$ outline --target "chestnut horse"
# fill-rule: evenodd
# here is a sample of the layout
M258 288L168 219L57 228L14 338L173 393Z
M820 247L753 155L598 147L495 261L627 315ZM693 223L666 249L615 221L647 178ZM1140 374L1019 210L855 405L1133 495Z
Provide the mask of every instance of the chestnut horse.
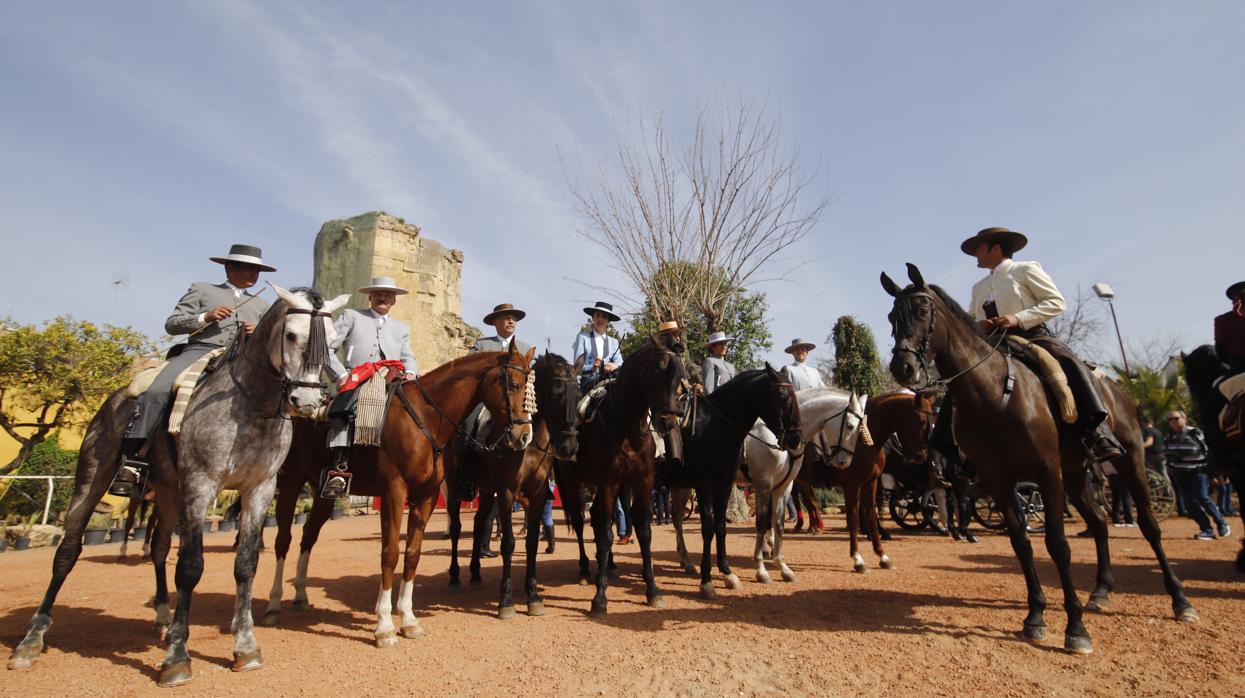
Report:
M641 548L647 601L651 607L659 608L664 605L661 592L655 583L651 552L651 511L654 482L655 446L649 424L663 434L678 428L682 417L679 398L687 379L681 356L683 343L658 334L625 359L616 379L608 385L591 421L581 425L579 450L575 461L555 460L555 468L564 510L576 533L580 552L580 582L585 585L589 577L588 560L584 546L583 527L584 522L581 486L595 487L591 508L597 560L596 593L591 604L591 616L600 617L607 613L606 589L613 541L613 515L616 499L624 487L632 494L629 515Z
M504 450L483 453L466 445L461 449L451 448L446 459L447 503L451 541L450 585L459 585L458 545L462 530L456 477L471 477L480 492L481 505L476 514L471 552L470 571L472 584L480 581L480 553L487 535L486 523L490 508L485 504L490 498L498 509L502 532L501 549L503 563L498 618L509 619L515 615L511 569L515 542L511 524L512 505L518 493L526 499L526 570L525 588L529 615L544 615L544 606L539 594L535 571L541 521L545 503L550 494L548 484L554 458L573 459L578 449L577 406L579 399L579 377L583 356L573 365L557 354L546 354L534 363L537 412L533 416L533 440L522 453ZM502 425L492 422L494 431Z
M943 289L926 284L916 265L908 264L911 285L902 289L883 272L880 283L895 300L890 316L895 344L890 368L897 381L908 386L947 385L955 404L954 435L959 445L978 470L983 484L1003 511L1013 549L1020 562L1028 591L1028 614L1023 625L1023 636L1034 643L1045 639L1045 596L1040 584L1029 538L1013 488L1025 479L1039 484L1046 507L1045 543L1059 573L1067 618L1064 649L1078 653L1092 652L1092 642L1083 622L1083 608L1077 596L1070 569L1070 551L1064 532L1065 491L1094 534L1098 559L1096 585L1090 597L1090 608L1106 606L1112 586L1107 531L1102 514L1087 501L1085 489L1088 453L1076 433L1059 425L1040 378L980 335L975 321ZM1135 402L1114 382L1101 379L1098 386L1110 411L1110 425L1127 452L1112 461L1138 504L1140 526L1160 565L1176 619L1186 622L1198 618L1163 550L1159 527L1151 509ZM929 375L931 361L944 380L935 382Z

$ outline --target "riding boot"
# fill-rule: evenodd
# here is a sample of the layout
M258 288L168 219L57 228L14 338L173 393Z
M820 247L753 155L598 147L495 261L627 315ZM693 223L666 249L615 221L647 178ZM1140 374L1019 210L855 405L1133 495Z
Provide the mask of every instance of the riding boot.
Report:
M1076 356L1068 347L1052 337L1033 337L1033 341L1044 347L1056 358L1063 369L1078 412L1078 425L1082 431L1082 441L1095 462L1108 461L1123 455L1126 451L1107 425L1108 411L1098 391L1095 379L1089 367Z
M681 467L682 463L683 450L682 445L681 433L677 428L662 435L665 442L665 456L670 466L677 469Z
M347 495L350 476L347 461L350 447L333 447L334 465L324 470L321 475L322 484L319 496L325 499L337 500Z
M123 497L131 497L139 484L145 480L147 476L149 465L146 459L146 439L140 438L125 438L122 443L121 452L121 464L108 490L110 494Z
M555 550L555 534L553 528L546 526L544 530L544 537L547 541L547 545L544 551L547 554L552 554Z

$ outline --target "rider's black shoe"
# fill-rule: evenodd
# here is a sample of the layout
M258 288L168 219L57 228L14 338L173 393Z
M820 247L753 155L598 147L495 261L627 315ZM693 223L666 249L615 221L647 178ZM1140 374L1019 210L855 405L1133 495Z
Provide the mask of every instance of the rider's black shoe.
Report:
M121 464L108 490L110 494L125 497L131 497L141 482L145 480L149 465L145 457L145 439L125 438L122 444Z
M1091 436L1090 450L1092 459L1096 462L1102 462L1109 461L1124 455L1125 451L1117 439L1110 433L1095 432Z
M342 476L341 472L331 470L325 472L322 476L323 484L321 488L319 496L325 499L336 500L342 498L347 493L347 478Z

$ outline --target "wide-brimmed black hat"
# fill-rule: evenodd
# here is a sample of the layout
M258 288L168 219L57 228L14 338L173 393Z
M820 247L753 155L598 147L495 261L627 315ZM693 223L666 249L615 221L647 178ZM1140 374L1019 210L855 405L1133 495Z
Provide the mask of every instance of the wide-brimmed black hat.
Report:
M209 257L211 261L222 264L233 262L255 265L263 271L275 272L276 268L264 263L262 259L262 252L259 247L242 244L233 244L230 249L229 254L223 257Z
M607 315L611 321L617 321L621 320L620 316L613 312L613 307L610 303L598 301L591 307L584 307L583 309L586 314L591 316L596 312L601 312Z
M495 306L492 312L485 315L483 319L483 324L491 324L499 315L510 314L515 316L516 321L522 320L526 315L525 311L515 308L512 304L504 303Z
M1227 297L1232 300L1242 297L1242 294L1245 294L1245 281L1239 281L1229 286L1226 291Z
M999 243L1010 249L1010 253L1014 253L1027 245L1027 239L1025 235L1004 227L990 227L980 231L975 235L962 242L960 249L969 256L976 256L976 250L978 245L983 242L990 243Z

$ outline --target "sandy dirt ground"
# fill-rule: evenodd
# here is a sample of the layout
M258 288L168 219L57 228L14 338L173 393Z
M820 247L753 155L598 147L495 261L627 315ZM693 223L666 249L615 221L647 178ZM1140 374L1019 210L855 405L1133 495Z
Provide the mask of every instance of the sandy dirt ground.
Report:
M229 627L233 598L231 534L208 535L206 572L194 600L190 647L196 679L182 688L160 690L155 683L163 653L152 626L150 566L134 558L117 561L118 544L88 547L61 594L45 654L29 672L0 672L0 695L29 696L82 694L141 695L173 692L189 695L743 695L789 693L800 695L1245 695L1245 653L1239 632L1245 619L1245 578L1232 568L1238 539L1195 543L1193 523L1180 518L1166 521L1167 550L1202 617L1196 624L1176 623L1148 546L1136 529L1112 529L1117 590L1109 610L1086 616L1095 651L1091 656L1072 656L1061 651L1064 621L1056 577L1039 538L1035 542L1047 591L1050 638L1044 646L1031 645L1017 636L1024 614L1024 584L1005 537L986 534L977 546L931 535L899 535L887 546L897 568L881 571L869 552L870 574L852 573L841 517L829 517L829 534L788 536L786 557L800 576L796 583L756 584L750 530L731 529L731 563L745 584L731 592L716 574L717 600L700 600L696 580L677 570L672 528L658 527L654 536L658 582L665 592L665 609L646 607L637 544L616 547L623 576L611 586L609 617L597 621L586 616L593 588L576 585L576 547L567 529L560 526L557 551L538 565L549 615L526 616L518 570L518 617L504 622L495 618L501 560L485 560L485 585L452 591L447 587L448 540L427 541L415 592L416 611L427 635L383 650L372 645L379 556L378 517L358 516L328 523L312 558L309 588L312 610L292 611L290 584L281 628L256 628L266 666L257 672L232 673ZM47 582L52 550L0 554L0 643L6 656L19 640ZM1093 575L1091 542L1073 539L1074 571L1084 601ZM263 613L274 567L270 550L261 559L254 606L257 618ZM430 530L444 531L444 517L438 512Z

